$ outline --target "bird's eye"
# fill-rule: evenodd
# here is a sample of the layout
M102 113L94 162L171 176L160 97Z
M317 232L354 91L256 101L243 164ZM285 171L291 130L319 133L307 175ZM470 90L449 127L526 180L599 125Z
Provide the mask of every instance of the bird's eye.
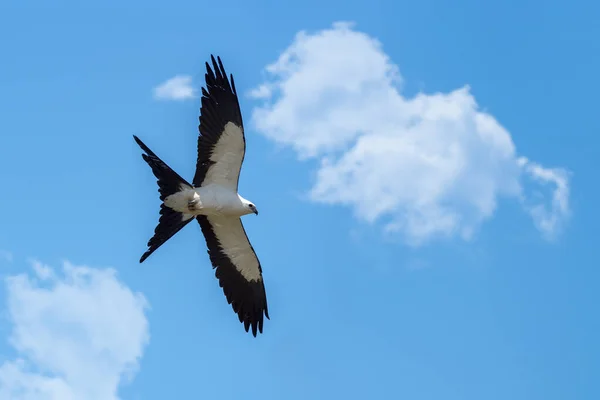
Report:
M252 204L249 204L250 209L251 208L252 208L256 207Z

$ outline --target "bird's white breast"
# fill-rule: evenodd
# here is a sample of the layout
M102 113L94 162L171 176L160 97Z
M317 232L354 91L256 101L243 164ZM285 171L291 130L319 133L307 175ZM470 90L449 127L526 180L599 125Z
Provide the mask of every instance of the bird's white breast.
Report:
M238 194L227 187L215 184L194 188L182 186L181 190L165 198L164 204L174 210L184 214L201 215L223 215L240 216L246 213L246 209L243 204ZM191 210L187 207L192 199L196 204L195 209Z
M203 207L205 215L225 215L240 216L244 214L246 210L237 192L231 190L230 188L215 184L213 184L194 189L199 193L200 198L203 199Z

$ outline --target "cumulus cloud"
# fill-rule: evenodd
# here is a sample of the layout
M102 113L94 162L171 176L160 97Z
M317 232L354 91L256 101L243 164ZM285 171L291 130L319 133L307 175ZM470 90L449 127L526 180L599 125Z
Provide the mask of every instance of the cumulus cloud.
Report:
M8 295L8 315L13 326L9 341L18 353L17 357L0 365L0 400L118 400L117 388L132 378L137 370L139 361L149 340L148 323L145 314L147 303L141 294L133 292L118 279L114 270L75 266L65 261L61 273L42 263L33 261L33 274L24 274L8 277L5 282Z
M154 88L154 98L160 100L185 100L194 98L196 93L194 88L192 86L192 77L187 75L176 75Z
M547 207L540 203L527 206L537 227L548 235L554 233L568 213L568 181L566 172L560 168L548 169L519 157L510 134L492 115L482 110L467 85L447 93L420 93L410 99L402 94L403 79L398 68L383 50L381 43L347 23L335 23L332 28L313 33L299 32L289 47L271 64L266 67L267 79L249 93L263 102L252 111L252 122L258 131L278 144L293 148L301 160L318 159L316 179L310 191L310 199L319 203L347 205L364 222L384 221L385 231L402 234L410 244L418 244L437 236L470 238L483 221L493 216L500 197L521 199L523 195L522 176L526 174L553 187L553 206Z

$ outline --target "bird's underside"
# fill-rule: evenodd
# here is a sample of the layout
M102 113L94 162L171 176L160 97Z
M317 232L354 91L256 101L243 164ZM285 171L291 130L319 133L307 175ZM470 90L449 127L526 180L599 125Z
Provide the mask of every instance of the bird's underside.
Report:
M179 191L166 197L163 203L168 207L175 211L182 213L186 217L194 217L198 215L241 217L252 212L245 205L247 201L229 188L218 184L213 184L199 188L183 185L182 184Z
M157 180L161 202L159 221L152 237L148 242L148 250L140 257L142 262L193 219L197 220L205 239L211 263L228 302L232 307L247 332L252 328L252 334L262 333L264 317L269 318L261 265L248 239L241 220L242 215L258 212L253 204L239 195L237 191L239 175L246 149L242 117L233 79L228 80L220 58L211 57L212 67L206 62L205 86L202 90L199 131L197 147L197 163L193 182L189 183L174 171L146 146L137 136L133 137L144 152L142 156L151 168Z

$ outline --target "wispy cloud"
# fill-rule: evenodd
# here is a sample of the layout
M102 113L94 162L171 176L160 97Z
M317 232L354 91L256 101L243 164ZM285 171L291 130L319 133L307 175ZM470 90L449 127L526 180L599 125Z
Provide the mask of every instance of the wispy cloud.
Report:
M544 232L554 231L568 211L568 179L561 169L548 170L535 163L523 169L510 133L489 113L481 110L468 85L446 93L420 93L410 99L402 94L402 76L376 39L356 30L349 23L336 23L332 28L313 33L300 32L274 63L266 67L268 79L250 93L256 98L263 99L263 104L253 110L252 121L258 131L279 144L295 149L300 159L317 159L320 163L309 197L315 202L350 206L358 218L367 222L384 221L386 231L403 234L407 242L416 245L437 236L470 238L483 222L493 216L500 197L521 199L524 172L558 187L552 209L538 208L529 209L536 225ZM550 175L540 171L554 171Z
M569 198L570 191L569 184L569 174L565 169L559 168L546 168L536 163L530 161L523 157L518 161L526 174L537 183L536 188L536 196L524 197L525 206L531 215L535 224L538 228L548 240L554 240L564 224L568 219L570 215ZM541 193L541 188L546 188L550 186L550 195L545 195Z
M120 385L133 377L145 347L149 340L148 323L144 311L148 305L141 294L133 292L118 279L114 270L93 268L64 263L61 274L45 264L33 261L33 274L21 274L5 279L8 296L8 315L13 326L10 341L18 353L18 358L0 365L0 400L118 400L117 391Z
M272 95L272 89L270 85L266 84L263 84L253 89L249 92L250 97L257 99L267 99L271 97Z
M160 100L185 100L195 98L196 92L192 85L192 77L187 75L176 75L154 88L154 98Z

